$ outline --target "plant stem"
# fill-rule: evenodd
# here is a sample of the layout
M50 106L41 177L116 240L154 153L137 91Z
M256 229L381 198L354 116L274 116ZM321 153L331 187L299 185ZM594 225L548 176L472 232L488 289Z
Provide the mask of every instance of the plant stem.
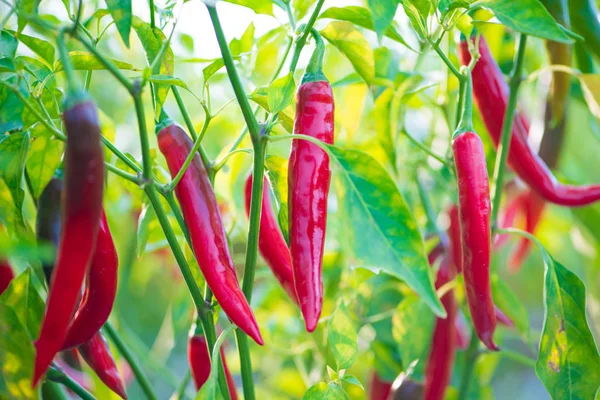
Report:
M172 192L164 192L163 195L167 201L177 220L181 230L182 230L186 238L188 244L192 249L191 240L189 234L189 230L188 230L179 207L175 200L174 196Z
M188 368L184 377L176 391L173 397L174 397L175 400L181 400L181 399L186 397L185 394L186 389L191 379L191 369Z
M107 162L105 162L105 165L106 169L115 174L135 184L139 185L140 181L137 175L131 174L118 168Z
M304 46L318 16L325 0L319 0L309 20L303 29L302 35L297 39L295 48L294 52L290 66L290 72L294 73L298 63L301 52Z
M518 90L522 79L521 74L525 51L527 35L521 34L515 59L509 82L509 88L510 92L502 129L501 139L498 147L493 177L494 187L494 193L492 209L492 225L496 231L496 223L502 196L503 181L506 164L509 152L512 133L512 128L516 110Z
M65 386L79 396L82 400L95 400L95 397L91 394L84 388L66 374L60 369L53 365L48 371L47 378L51 381L59 383Z
M142 172L142 169L132 160L124 154L117 148L102 134L101 139L102 143L125 164L136 172Z
M452 63L446 55L440 48L438 44L439 43L433 42L428 36L427 40L430 44L433 49L456 77L459 81L465 80L463 76L453 63Z
M459 394L458 399L467 399L469 390L470 382L476 361L479 355L479 351L478 349L479 343L479 339L474 330L471 335L471 340L468 348L464 354L464 364L463 368Z
M142 156L143 172L143 176L146 181L150 183L153 179L152 166L152 161L150 155L149 143L148 138L145 115L141 92L139 92L133 96L136 113L137 117Z
M154 30L155 28L155 9L154 0L149 0L150 16L150 21L151 29Z
M439 162L451 169L452 169L452 166L448 163L446 159L439 155L434 152L429 148L415 138L409 133L405 129L402 131L412 143L420 149L427 153L427 154L435 159Z
M141 387L147 398L152 400L156 400L157 398L153 391L147 378L141 368L136 361L133 355L125 345L116 331L109 322L106 322L103 329L117 348L122 356L126 359L133 373Z

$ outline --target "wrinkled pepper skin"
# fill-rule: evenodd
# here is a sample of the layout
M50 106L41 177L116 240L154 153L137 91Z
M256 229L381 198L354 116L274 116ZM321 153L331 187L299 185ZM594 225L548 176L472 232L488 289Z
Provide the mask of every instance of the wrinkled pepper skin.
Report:
M457 344L456 331L456 319L458 307L452 290L442 296L441 301L447 313L446 319L436 318L435 326L431 344L431 350L428 359L425 373L424 392L424 400L443 400L445 392L451 378ZM442 261L438 271L435 285L437 290L456 276L456 269L450 257L445 257Z
M369 387L369 400L388 400L392 387L393 382L390 382L382 380L375 370L371 375L371 379Z
M207 343L204 337L199 335L193 335L189 338L188 345L188 359L194 383L196 390L200 390L209 378L211 367L211 360ZM237 393L235 383L227 365L223 348L221 347L220 352L221 360L226 378L231 400L237 400Z
M573 207L587 205L600 200L600 185L584 185L578 186L561 184L555 178L542 159L532 150L527 141L527 130L523 115L514 119L508 162L511 168L516 172L518 176L547 201L560 205ZM472 72L473 80L473 94L480 113L493 142L497 147L500 140L504 116L508 101L508 86L483 37L480 37L479 44L480 58L477 62ZM459 45L459 56L463 64L468 64L471 60L467 42L464 38Z
M127 395L124 388L124 385L109 347L103 335L98 330L91 339L78 347L79 352L86 362L104 384L111 390L122 398L127 400Z
M261 218L260 223L258 245L261 254L267 264L286 292L294 302L298 303L295 291L291 263L291 258L289 249L277 222L272 206L268 190L269 186L266 177L264 181L265 194L263 192ZM250 211L252 187L252 175L249 175L245 184L245 203L246 215L249 216Z
M36 220L36 235L39 244L51 244L54 248L58 248L60 240L61 224L61 199L64 184L62 178L54 176L49 182L40 195L38 202L38 206ZM42 265L47 282L50 283L54 265L53 261Z
M307 331L312 332L316 327L321 314L323 298L322 265L326 230L327 204L331 176L329 156L317 145L304 140L294 139L292 145L288 170L290 248L296 293L305 321ZM332 89L329 83L323 80L314 82L306 82L299 87L297 94L297 107L293 133L308 135L329 144L334 144L334 103Z
M193 249L196 258L208 285L224 311L234 324L256 341L260 346L264 343L253 313L239 285L230 252L217 201L204 166L197 153L176 187L175 192L180 204L183 216L189 231ZM194 145L182 128L175 124L170 124L160 130L157 136L159 148L166 160L172 177L176 176Z
M0 260L0 295L7 289L11 282L14 278L14 273L8 261L4 260Z
M35 342L36 354L33 382L35 386L52 361L56 354L62 347L72 315L75 310L81 287L92 258L96 243L101 213L104 179L104 158L100 138L100 129L95 105L90 100L74 103L64 110L63 119L66 131L67 141L64 159L65 165L64 190L62 212L62 229L55 267L50 286L46 309L39 336Z
M463 270L467 300L476 332L481 341L491 350L499 350L493 339L496 323L494 305L491 292L490 275L491 230L490 225L490 202L488 176L485 155L481 140L477 134L472 132L464 132L453 138L452 146L458 182L459 208L463 254Z
M108 319L116 297L118 274L118 258L104 210L100 220L100 226L96 246L88 276L84 293L80 304L69 328L67 336L63 344L62 350L78 346L92 338Z

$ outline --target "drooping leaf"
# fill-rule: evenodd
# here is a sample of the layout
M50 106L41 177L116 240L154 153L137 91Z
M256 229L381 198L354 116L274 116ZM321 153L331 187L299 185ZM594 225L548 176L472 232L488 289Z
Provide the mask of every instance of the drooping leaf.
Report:
M10 58L15 58L16 52L18 46L18 42L14 36L14 35L3 29L0 33L0 56Z
M357 359L358 355L357 332L353 322L343 302L334 313L328 323L327 327L328 343L337 364L338 371L349 368L354 364Z
M132 23L132 4L131 0L106 0L107 7L114 21L118 31L126 47L129 48L129 39Z
M35 0L23 0L16 2L17 6L18 12L17 10L18 20L18 28L17 30L20 34L23 30L29 21L27 17L32 16L38 13L37 10L39 5L39 1Z
M56 169L60 165L61 157L64 147L64 143L56 139L52 135L43 124L38 123L30 129L31 139L31 144L26 164L26 168L29 178L34 197L38 198L47 184L51 179Z
M536 373L550 394L553 399L590 399L594 397L600 385L600 356L586 319L586 296L584 284L578 277L551 257L546 251L541 251L545 265L544 300L545 318L536 368Z
M107 68L91 53L83 51L73 51L68 53L73 66L77 70L103 70ZM139 71L140 70L129 63L109 58L110 61L120 69L125 70ZM57 72L62 70L62 64L60 60L58 60L54 68Z
M391 25L395 15L398 4L398 0L369 0L368 3L372 16L374 28L380 40L384 33L387 32Z
M368 84L373 80L375 67L374 62L373 52L366 38L356 29L352 23L343 21L333 21L319 33L348 58L354 68L363 78Z
M22 208L24 197L23 180L23 176L27 154L29 149L29 131L10 134L12 135L0 135L0 176L10 190L12 196L14 207L14 212L17 217L17 221L22 220Z
M13 280L10 285L0 298L0 302L12 308L23 326L26 327L30 340L37 338L39 331L45 307L44 303L34 286L33 275L33 270L28 268Z
M46 40L31 36L20 33L14 33L18 40L47 62L49 66L53 66L55 59L55 50L53 45Z
M400 352L404 369L407 369L412 363L423 358L429 346L433 332L435 319L428 306L420 299L413 295L407 297L402 300L392 318L392 333Z
M180 79L175 77L162 75L152 75L147 79L151 82L161 84L181 87L187 90L187 86L185 82L184 82Z
M22 114L24 109L24 105L19 98L13 91L13 90L5 85L0 84L0 134L15 130L22 129L23 125ZM8 78L5 83L14 87L18 86L21 94L26 98L30 97L28 93L17 77L13 76Z
M344 242L363 266L376 272L382 271L405 281L438 316L445 316L445 312L434 289L432 273L426 258L423 241L415 220L402 195L385 169L372 157L360 151L343 149L333 146L328 146L331 154L340 167L335 184L340 202L340 220L348 223L344 227Z
M545 39L563 43L572 43L573 41L556 22L539 0L523 0L518 2L510 0L483 0L481 5L493 11L495 15L502 24L516 31Z
M293 74L289 73L287 75L277 79L269 86L267 100L270 112L273 113L278 113L287 107L291 102L295 93L295 84Z

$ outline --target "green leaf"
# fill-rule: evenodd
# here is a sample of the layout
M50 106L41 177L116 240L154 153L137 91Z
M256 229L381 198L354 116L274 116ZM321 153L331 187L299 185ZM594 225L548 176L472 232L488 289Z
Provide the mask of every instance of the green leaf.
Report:
M350 22L358 26L372 31L376 30L373 16L372 16L370 11L366 8L358 6L347 6L345 7L333 7L329 8L322 13L318 18L327 18ZM398 32L398 27L396 23L392 21L390 26L383 32L385 36L410 48L410 47Z
M278 113L287 107L291 102L295 93L295 83L292 72L287 74L287 75L277 79L268 87L268 105L271 113Z
M11 58L15 58L16 52L18 46L18 42L14 36L6 30L2 30L0 33L0 56Z
M343 381L346 383L357 386L364 390L364 388L362 384L354 375L348 375L344 375L344 376L342 380Z
M577 276L552 258L546 251L541 250L545 265L544 299L545 319L536 368L536 373L550 394L553 399L590 399L594 397L598 389L600 381L600 357L586 318L586 296L584 284Z
M38 123L30 129L31 137L31 144L26 164L26 168L30 181L34 197L38 198L54 174L56 169L60 164L64 146L63 142L56 140L43 124Z
M249 8L258 14L263 14L273 16L273 2L270 0L226 0L227 2Z
M45 88L54 89L56 86L56 82L54 78L53 73L50 66L39 60L35 58L24 56L15 57L15 61L22 65L23 69L33 76L40 82L44 82L44 85L39 85L36 87L36 91L34 91L34 95L41 95L41 91Z
M391 117L391 106L394 95L394 89L388 88L376 99L373 111L373 120L375 124L375 129L378 140L388 159L389 165L396 165L396 150L392 132Z
M20 34L15 33L18 40L47 62L49 66L53 66L55 59L55 50L53 45L47 41L36 37Z
M163 32L157 27L152 28L149 24L137 17L133 17L133 27L137 34L145 50L148 65L152 65L155 58L159 56L164 43L167 39ZM165 75L172 76L174 71L174 53L168 44L161 61L152 72L153 75ZM164 102L170 89L170 85L166 84L156 84L154 87L156 101L155 118L158 119Z
M60 109L59 105L61 102L62 96L62 92L57 89L49 89L43 90L40 84L40 89L44 91L41 92L40 98L49 115L53 119L58 119L60 116ZM27 129L39 121L38 116L32 112L29 108L25 108L22 113L23 127Z
M426 20L428 17L432 12L434 7L433 2L433 0L406 0L402 3L405 4L411 4L416 8L423 19Z
M68 54L73 66L77 70L105 70L106 68L92 53L81 51L73 51ZM140 71L141 70L126 62L108 58L108 60L117 66L117 68L124 70ZM54 68L56 72L63 70L61 60L58 60Z
M307 392L303 395L302 400L344 400L348 399L348 397L342 388L337 383L332 381L328 384L321 382L309 388Z
M429 347L434 328L435 319L434 315L430 312L429 307L420 299L416 296L412 295L403 299L392 318L392 334L397 343L401 356L404 369L408 369L411 364L418 360L422 359L426 351Z
M346 309L344 303L341 303L332 316L327 325L327 331L329 347L337 363L338 371L349 368L354 364L358 356L357 333L355 326Z
M218 58L210 63L208 66L203 69L203 73L204 83L206 84L213 75L221 69L225 65L223 60L222 58Z
M266 167L270 185L273 191L279 209L278 216L279 224L286 242L289 244L288 207L288 160L284 157L273 155L267 155L265 161L265 167ZM267 195L268 193L263 194Z
M360 151L343 149L332 146L328 146L332 155L341 167L335 182L340 206L340 220L347 223L343 230L346 235L345 243L353 252L356 258L362 261L364 267L377 272L382 271L405 281L438 316L445 317L445 311L434 289L432 273L425 254L424 243L415 220L402 195L386 170L371 156Z
M359 30L357 30L352 23L341 21L334 21L327 25L320 33L325 38L347 57L355 69L363 78L368 83L372 82L374 75L374 60L373 53L368 42Z
M292 0L292 8L297 21L298 20L299 20L306 16L309 9L310 9L311 5L315 3L315 0Z
M153 75L148 78L148 80L154 83L164 84L165 85L176 86L181 87L187 90L187 85L180 79L175 77L162 75Z
M144 204L138 220L137 235L137 256L139 260L142 257L145 251L148 240L150 236L151 229L150 228L153 222L157 220L156 213L153 207L148 204Z
M27 330L30 340L37 338L41 324L41 321L44 314L45 304L34 286L32 268L28 268L12 281L10 285L5 291L0 298L0 302L12 308L20 322Z
M252 81L258 86L265 86L269 84L283 56L283 50L282 46L287 40L291 40L288 36L287 28L283 25L266 33L257 40L257 50L254 59L254 64L252 68Z
M17 10L18 20L18 28L17 30L20 34L28 23L28 19L24 16L32 16L38 13L37 9L39 5L39 1L35 0L21 0L16 3L18 11Z
M24 109L24 105L13 91L5 85L0 85L0 134L24 128L23 127L22 113ZM17 77L10 77L4 83L14 86L19 86L19 90L26 99L30 96L23 86L22 82L18 81Z
M234 57L238 56L242 54L251 52L253 46L254 40L255 27L253 23L251 23L246 30L242 35L240 39L235 38L230 41L229 45L231 52Z
M132 23L132 4L131 0L106 0L106 3L120 35L126 47L129 48L130 44L129 39Z
M268 102L268 88L258 88L247 97L265 109L266 111L271 112ZM278 113L278 118L281 124L286 131L291 132L293 131L294 117L295 114L290 105L283 110Z
M539 0L522 0L517 2L512 0L484 0L479 4L493 11L496 17L504 25L514 30L519 32L562 43L572 43L573 41L556 22Z
M29 147L29 131L10 134L12 135L4 135L0 136L0 176L10 190L15 208L14 211L18 221L22 220L22 207L24 198L23 177L26 159Z
M491 280L493 297L496 304L514 323L517 330L519 332L528 340L529 338L529 319L527 310L511 288L497 275L493 275Z
M374 28L380 41L385 32L387 32L391 25L395 15L398 4L398 0L370 0L368 1L370 12L371 10Z

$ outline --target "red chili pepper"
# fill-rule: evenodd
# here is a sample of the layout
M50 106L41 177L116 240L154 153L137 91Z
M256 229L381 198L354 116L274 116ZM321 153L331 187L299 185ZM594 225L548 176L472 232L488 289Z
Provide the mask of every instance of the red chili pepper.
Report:
M262 256L283 288L293 300L298 303L294 287L293 275L291 265L291 258L289 249L279 227L272 207L266 177L264 183L265 191L263 195L258 246ZM245 205L247 217L250 211L252 187L252 175L249 175L246 181L245 188Z
M39 243L51 244L54 248L58 248L60 240L61 224L61 199L63 188L63 175L62 171L58 171L44 189L40 195L37 206L36 225L36 235ZM48 284L50 284L52 273L54 266L54 261L41 264Z
M311 332L315 330L321 313L323 300L322 266L326 229L327 203L331 174L328 155L318 146L305 140L294 139L289 160L288 177L289 203L289 227L291 259L296 292L305 321L307 331ZM332 89L321 70L323 51L322 39L318 35L317 46L297 93L297 103L294 133L307 135L332 145L334 138L334 102Z
M463 269L462 262L463 264L463 259L460 222L459 213L459 206L453 205L448 209L449 225L448 231L449 241L450 253L452 257L452 261L458 273L462 273Z
M0 260L0 295L7 289L11 282L14 278L14 273L10 265L7 260Z
M124 385L109 347L101 332L97 331L90 340L79 346L78 350L86 362L104 384L111 390L122 398L127 400L127 395L124 388Z
M523 209L525 216L525 230L534 235L535 230L541 219L545 206L545 201L535 191L529 191L523 195ZM531 246L531 241L527 238L521 238L518 243L516 248L509 259L508 264L508 269L513 272L517 272L525 259Z
M491 350L499 350L493 339L496 322L490 282L490 256L491 244L490 211L491 212L488 176L485 155L482 142L479 136L473 131L471 115L472 104L471 95L471 78L467 67L461 69L466 73L467 81L463 114L459 126L453 135L452 146L457 176L459 199L459 209L463 254L463 270L467 299L476 333L482 342Z
M584 185L578 186L561 184L555 178L542 159L532 150L527 141L526 126L523 115L514 119L508 162L517 175L546 200L553 203L566 206L583 206L600 200L600 185ZM483 37L479 41L480 58L473 69L473 92L484 123L496 147L501 139L501 131L508 101L508 86ZM459 45L459 56L463 64L468 64L471 60L467 42L464 38Z
M180 204L183 216L189 231L193 249L199 265L212 292L226 314L236 325L259 344L263 345L263 339L252 311L239 285L234 266L229 250L227 238L222 222L217 201L204 166L197 153L176 187L175 192ZM193 143L181 127L169 121L168 126L158 127L158 145L167 162L171 175L176 176L193 147Z
M204 336L194 334L189 338L188 347L188 358L196 390L200 390L209 378L211 367L211 356L208 350L208 346ZM220 352L221 360L225 374L231 400L237 400L237 393L235 383L227 366L223 347L221 347Z
M62 347L72 315L75 310L81 287L92 258L96 242L102 206L104 175L104 158L100 140L100 129L95 105L90 101L72 102L64 111L63 118L66 130L67 141L65 153L65 182L63 210L63 223L55 270L51 281L46 310L39 337L35 342L36 356L33 383L34 387L56 354Z
M100 227L96 247L88 274L86 287L80 304L69 328L67 336L61 349L75 347L91 339L107 320L112 310L116 294L118 274L118 257L104 212L103 210L100 222Z
M446 319L436 318L435 326L431 344L431 351L428 358L425 375L424 400L442 400L451 377L456 349L456 328L455 323L458 307L452 290L442 296L441 301L445 308L447 315ZM455 267L450 258L444 257L438 271L435 285L437 290L455 277L456 273Z
M373 371L371 375L371 380L369 388L369 400L387 400L391 392L393 382L390 382L382 380L376 371Z

